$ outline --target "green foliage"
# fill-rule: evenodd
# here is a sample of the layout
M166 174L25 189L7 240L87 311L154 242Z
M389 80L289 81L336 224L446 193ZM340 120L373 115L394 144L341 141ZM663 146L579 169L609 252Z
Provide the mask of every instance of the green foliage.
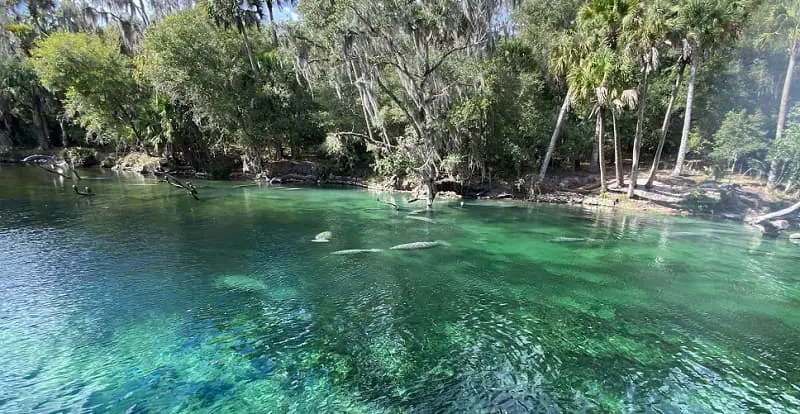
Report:
M143 137L141 132L150 120L146 106L147 96L132 79L133 67L131 59L120 52L121 47L118 41L92 34L59 32L37 42L32 54L32 63L43 84L49 89L64 93L66 97L66 108L84 128L100 142L131 142L141 145Z
M710 156L715 162L728 164L731 171L736 167L737 161L743 161L752 154L766 150L768 146L766 139L767 131L765 123L765 118L761 113L747 114L745 110L728 112L719 129L714 136L714 149Z
M237 31L211 26L209 16L200 8L173 14L149 29L146 37L142 54L136 59L137 77L173 102L179 102L190 107L194 122L204 134L205 144L213 150L222 150L227 145L236 145L256 157L260 157L268 146L276 147L286 143L295 148L313 146L320 143L324 135L312 113L316 108L308 93L296 83L293 75L285 70L286 65L264 36L251 35L251 43L262 70L261 76L255 79Z
M567 0L514 2L510 10L491 0L465 0L457 7L449 0L404 3L310 0L299 3L300 21L267 26L260 23L284 2L209 0L197 5L148 3L146 15L134 7L127 13L108 14L117 6L100 2L87 9L74 2L32 2L27 15L4 9L0 17L0 148L50 146L59 142L60 122L68 118L77 125L65 125L73 145L108 144L152 151L211 173L231 171L231 157L243 155L254 169L264 157L322 155L342 175L371 164L375 173L387 176L472 179L499 177L512 180L534 172L543 160L559 109L570 85L576 93L562 126L552 163L563 168L585 163L598 143L593 138L597 115L603 115L608 142L613 112L624 159L629 157L634 135L643 133L643 163L652 154L678 68L695 57L702 65L697 78L689 147L696 157L720 171L736 167L743 171L762 172L772 159L780 161L783 181L800 175L798 109L790 115L785 135L775 143L773 134L788 56L799 45L797 1L707 0L655 1L631 0ZM686 91L685 80L674 101L672 126L666 131L665 153L676 151ZM789 85L789 107L796 105L800 86ZM648 96L642 96L641 73L650 74ZM640 130L633 108L646 103Z

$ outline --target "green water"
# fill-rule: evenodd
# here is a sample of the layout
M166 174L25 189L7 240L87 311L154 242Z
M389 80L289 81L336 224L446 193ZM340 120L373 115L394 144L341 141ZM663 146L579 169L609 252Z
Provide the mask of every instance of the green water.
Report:
M800 402L800 247L781 240L762 240L750 229L738 224L526 204L440 201L424 222L375 202L377 196L404 204L403 197L340 189L238 188L227 182L201 182L199 203L173 188L136 175L125 176L97 170L86 173L97 197L77 197L65 183L40 169L0 166L0 413L103 412L155 413L176 412L699 412L792 412ZM388 250L357 255L331 255L342 249L385 249L401 243L438 240L450 243L423 250ZM316 233L332 231L329 243L311 243Z

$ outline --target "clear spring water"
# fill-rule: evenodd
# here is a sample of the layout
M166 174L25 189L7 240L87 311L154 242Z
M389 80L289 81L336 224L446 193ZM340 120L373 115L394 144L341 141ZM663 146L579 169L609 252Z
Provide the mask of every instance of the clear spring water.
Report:
M305 188L232 188L236 182L201 182L199 203L177 189L144 178L96 171L86 173L97 195L91 199L74 195L68 185L39 168L0 167L0 412L118 412L122 413L217 412L792 412L800 402L800 247L781 240L763 240L741 224L525 204L440 201L432 213L417 214L434 222L406 218L411 209L402 197L348 190ZM386 248L403 242L443 240L451 245L422 250L331 255L341 249ZM406 210L399 213L375 201L392 197ZM315 233L332 231L329 243L311 243Z

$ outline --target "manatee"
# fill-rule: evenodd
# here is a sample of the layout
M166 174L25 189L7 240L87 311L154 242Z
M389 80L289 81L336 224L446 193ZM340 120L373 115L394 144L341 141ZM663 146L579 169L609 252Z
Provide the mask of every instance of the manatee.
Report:
M442 241L434 241L432 242L416 242L404 244L397 245L390 248L390 250L407 250L426 249L435 247L440 246L449 246L449 243Z
M351 255L365 253L375 253L380 252L383 250L381 249L349 249L345 250L341 250L330 253L333 255Z
M324 231L316 235L312 242L328 242L329 240L332 236L332 232L328 231Z
M412 219L425 222L428 223L435 223L435 221L427 217L418 216L414 215L407 215L406 218Z
M599 241L598 239L588 238L583 238L563 237L558 237L554 239L549 240L552 242L595 242Z
M217 287L227 289L249 291L266 291L268 288L267 284L263 281L259 279L242 275L227 275L216 280Z

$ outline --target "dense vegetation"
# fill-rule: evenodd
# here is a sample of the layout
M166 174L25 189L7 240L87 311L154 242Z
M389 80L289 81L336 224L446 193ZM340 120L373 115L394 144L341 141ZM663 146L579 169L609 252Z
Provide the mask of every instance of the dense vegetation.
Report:
M553 170L569 170L584 163L602 175L612 163L614 183L632 193L637 171L649 169L648 186L656 169L669 165L680 175L691 158L718 175L738 171L768 180L768 186L790 192L800 177L800 109L797 82L791 82L800 45L800 3L796 0L765 1L749 0L573 0L505 2L490 0L373 1L329 0L278 1L90 0L5 0L0 23L0 150L78 145L151 152L208 172L218 157L237 157L246 172L259 173L269 159L323 157L339 173L369 166L379 177L417 181L430 191L440 181L476 182L500 178L534 192Z

